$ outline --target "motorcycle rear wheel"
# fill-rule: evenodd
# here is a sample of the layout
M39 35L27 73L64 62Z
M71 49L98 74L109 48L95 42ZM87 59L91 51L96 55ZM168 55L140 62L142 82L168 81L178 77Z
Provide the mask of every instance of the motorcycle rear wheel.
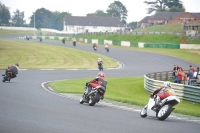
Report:
M171 104L164 104L166 105L162 106L160 110L159 110L157 114L157 118L162 121L166 119L171 113L172 112L172 108Z

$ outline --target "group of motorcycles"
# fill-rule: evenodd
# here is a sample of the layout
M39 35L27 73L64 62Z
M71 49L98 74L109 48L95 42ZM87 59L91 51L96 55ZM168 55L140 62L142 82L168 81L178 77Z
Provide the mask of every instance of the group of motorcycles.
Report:
M62 40L63 46L65 43L65 38L63 38ZM73 46L76 46L76 41L73 41Z
M97 51L97 45L95 44L93 44L93 47L94 51ZM109 47L105 47L105 49L108 53L109 51Z
M148 116L152 117L156 117L157 119L162 121L166 119L171 113L175 108L173 107L176 105L180 102L180 99L176 96L169 96L166 98L160 101L159 106L155 106L155 100L154 98L150 96L150 98L148 102L142 109L140 113L140 115L143 119L144 118ZM91 106L93 106L101 100L101 98L106 90L103 86L101 86L94 88L88 83L86 83L85 87L85 91L81 97L79 101L80 104L87 103ZM12 72L7 72L6 74L2 75L3 77L3 82L8 81L10 82L11 79L15 77L12 76ZM99 71L103 71L103 64L101 63L102 64L98 64L98 67ZM93 49L96 51L97 50L97 46L95 45L93 45ZM76 46L76 41L73 41L73 46ZM108 52L109 52L109 48L107 47L104 49ZM62 43L65 44L65 39L62 39ZM29 40L29 36L26 36L26 39ZM40 36L40 42L42 42L42 38Z
M180 102L180 99L176 96L170 96L160 101L160 106L156 107L155 106L155 101L153 97L150 97L149 101L142 109L140 113L140 115L143 119L144 118L148 116L152 117L156 117L157 119L162 121L166 119L171 113L175 108L172 108ZM92 88L87 82L85 86L85 92L84 92L79 101L80 104L87 103L91 106L93 106L100 101L101 97L105 91L105 88L101 86L100 86L96 88ZM88 89L88 87L91 87L91 89ZM90 90L88 93L86 90Z

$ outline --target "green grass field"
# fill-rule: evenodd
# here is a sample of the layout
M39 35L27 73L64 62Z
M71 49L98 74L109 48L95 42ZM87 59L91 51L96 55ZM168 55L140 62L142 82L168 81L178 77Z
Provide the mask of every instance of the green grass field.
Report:
M105 64L104 67L107 68L114 67L118 67L118 64L114 60L103 55L96 54L92 52L86 52L69 48L65 48L58 46L53 46L27 41L10 40L0 39L0 69L5 69L8 65L12 65L13 63L17 62L20 64L20 68L33 69L37 68L48 69L52 68L59 69L65 69L69 68L73 69L75 68L79 69L90 68L97 68L97 60L99 57L103 59Z
M124 77L120 78L107 78L108 83L106 92L105 97L107 99L125 103L137 105L142 106L144 106L148 101L150 93L144 89L144 77ZM56 91L60 93L73 93L82 94L84 91L84 87L85 83L92 80L93 79L87 78L85 79L81 79L62 81L58 81L50 83L49 86L53 88ZM190 102L182 101L174 108L176 108L173 112L189 115L200 117L200 112L196 110L200 110L200 104L194 104Z
M7 35L24 35L25 37L26 34L33 35L34 33L34 31L28 30L23 30L25 31L21 30L9 30L1 29L0 27L0 36ZM36 30L35 33L38 33Z
M169 24L165 25L159 25L153 26L142 28L138 28L133 30L133 32L136 31L151 32L183 32L182 25L183 24Z

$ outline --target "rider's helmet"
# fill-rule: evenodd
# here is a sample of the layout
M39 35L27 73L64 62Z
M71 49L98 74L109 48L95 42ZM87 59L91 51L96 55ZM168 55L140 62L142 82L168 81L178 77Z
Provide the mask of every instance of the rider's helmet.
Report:
M167 81L168 82L164 82L163 87L170 87L171 89L171 83Z
M104 77L106 75L102 72L99 72L98 75L98 77Z
M101 58L98 58L98 61L101 61Z
M19 67L19 64L17 63L14 64Z

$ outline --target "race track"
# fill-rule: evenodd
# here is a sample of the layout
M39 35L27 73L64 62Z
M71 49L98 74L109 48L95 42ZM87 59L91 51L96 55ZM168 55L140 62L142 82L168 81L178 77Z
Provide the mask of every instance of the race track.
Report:
M146 117L148 118L141 118L138 111L140 108L135 106L121 105L116 105L116 103L110 103L106 100L99 103L92 107L87 104L79 105L79 97L71 95L61 96L54 93L51 93L42 87L42 83L57 80L83 78L95 78L99 70L20 70L17 78L13 79L10 83L6 83L0 82L0 133L77 133L168 133L172 132L177 133L200 133L200 119L191 117L187 120L187 116L184 116L186 119L182 119L181 115L175 114L168 118L164 121L160 121L154 118ZM111 48L109 53L106 52L104 48L99 46L96 53L102 54L112 58L124 64L124 67L117 69L105 69L106 77L140 76L151 72L168 71L172 70L175 63L186 69L192 64L196 69L196 65L180 59L165 55L156 54L145 52ZM48 40L43 40L42 44L54 45L79 49L86 51L94 52L91 45L78 45L74 48L72 44L68 44L62 45L61 42L57 42ZM8 36L7 39L17 39L17 37L12 36ZM39 42L39 40L29 40L32 41ZM0 71L1 75L5 71Z

